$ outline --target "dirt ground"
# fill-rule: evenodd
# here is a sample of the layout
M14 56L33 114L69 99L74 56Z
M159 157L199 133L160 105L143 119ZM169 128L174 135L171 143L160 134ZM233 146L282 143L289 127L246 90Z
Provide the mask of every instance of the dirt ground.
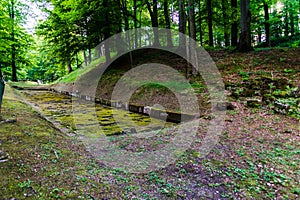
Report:
M59 198L94 199L300 199L300 140L299 111L300 49L274 49L243 54L231 53L224 51L214 51L210 52L218 67L223 78L231 109L226 111L226 115L224 129L217 139L217 143L207 156L203 157L196 150L200 146L204 131L199 128L196 142L175 162L160 170L142 174L132 174L117 168L113 169L106 166L100 161L93 158L84 145L74 138L61 133L49 122L40 117L40 114L22 102L20 96L15 94L9 87L5 96L2 113L4 119L16 119L16 122L0 124L0 148L3 160L0 164L1 184L0 193L4 199L24 199L55 199ZM136 152L152 151L164 144L176 133L169 132L165 134L160 134L148 140L138 139L128 136L111 136L111 140L121 149ZM164 97L165 106L171 105L169 98ZM194 87L204 86L201 81L191 80L198 83ZM203 121L210 121L209 112ZM143 88L151 93L153 88ZM248 102L254 99L254 105Z

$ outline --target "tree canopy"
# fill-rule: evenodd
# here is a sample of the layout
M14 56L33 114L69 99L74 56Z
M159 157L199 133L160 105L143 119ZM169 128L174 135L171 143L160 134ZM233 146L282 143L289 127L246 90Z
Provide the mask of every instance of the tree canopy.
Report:
M93 57L105 56L110 59L110 51L120 51L107 45L103 48L94 49L98 44L113 35L131 29L142 27L155 27L171 29L187 34L201 45L205 47L231 47L241 51L250 51L255 46L263 47L280 46L299 46L300 36L299 15L300 5L298 0L204 0L191 0L187 1L181 0L172 1L166 0L71 0L32 0L33 3L37 3L48 16L45 20L41 20L36 28L37 36L33 37L27 33L23 26L26 20L26 5L22 4L20 0L3 0L0 4L0 41L0 63L5 75L16 81L17 77L35 79L33 73L47 72L52 74L48 76L43 76L44 81L52 81L80 66L83 61L87 64L91 62ZM154 44L171 46L177 37L168 32L168 42L164 45L159 39L159 34L154 28ZM138 46L143 42L136 36L129 36L125 39L133 46ZM30 70L29 77L24 74Z
M0 28L0 50L1 54L0 59L0 66L3 71L4 75L10 77L14 81L18 81L18 74L20 77L24 77L26 73L24 72L25 68L31 65L31 62L28 56L29 52L29 49L33 42L33 39L31 35L27 33L27 32L23 26L26 20L26 12L27 6L19 1L17 0L3 0L0 4L0 17L1 21Z

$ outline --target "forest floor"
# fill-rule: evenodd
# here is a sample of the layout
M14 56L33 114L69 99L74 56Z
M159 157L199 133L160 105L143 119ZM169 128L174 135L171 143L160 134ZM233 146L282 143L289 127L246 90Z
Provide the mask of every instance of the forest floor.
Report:
M73 199L88 199L92 196L105 196L108 198L116 198L118 190L112 185L101 183L100 178L95 175L90 174L87 170L96 164L86 151L85 146L78 141L66 136L61 132L51 123L43 118L38 112L28 105L24 103L22 97L7 85L5 92L2 113L3 120L0 125L0 189L1 199L54 199L67 197Z
M274 49L241 54L222 51L215 51L209 52L220 70L228 95L228 101L234 109L226 110L225 128L211 152L203 158L192 148L188 150L174 163L160 170L142 174L131 174L118 169L110 169L94 159L86 150L85 146L79 141L58 131L51 123L45 120L35 110L21 102L21 97L17 95L8 87L6 91L2 112L3 119L17 119L0 124L0 151L2 158L0 163L1 183L0 192L4 199L16 198L21 199L27 197L31 199L68 198L97 199L300 199L300 129L299 125L300 49ZM134 140L120 136L111 136L111 139L123 149L140 152L155 150L161 140ZM173 97L169 97L159 102L169 109L176 109L169 99ZM196 88L205 90L205 83L195 80L191 80ZM165 57L159 61L164 60L182 64L177 58ZM133 98L132 102L149 104L147 94L145 99L141 102ZM106 86L103 93L109 98L110 87ZM152 94L149 88L145 88L142 92ZM165 137L158 135L164 141Z

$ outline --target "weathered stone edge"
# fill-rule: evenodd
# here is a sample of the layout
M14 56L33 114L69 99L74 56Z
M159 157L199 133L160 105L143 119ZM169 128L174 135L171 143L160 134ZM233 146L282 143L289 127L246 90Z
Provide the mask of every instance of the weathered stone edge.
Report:
M55 92L61 93L62 94L79 98L87 101L94 102L97 104L104 105L119 109L126 110L136 113L147 115L149 115L150 114L146 112L145 108L149 107L135 104L130 104L124 103L117 101L110 100L102 98L97 98L90 96L86 95L82 95L80 94L67 91L58 90L54 88L50 88L49 90ZM151 117L153 117L159 119L165 119L170 122L179 123L184 121L188 121L200 116L171 111L169 110L166 111L153 108L151 108Z
M98 98L86 95L84 95L76 93L63 90L60 90L54 87L29 87L11 86L14 88L20 90L31 90L50 91L55 92L66 95L79 98L87 101L94 102L97 104L113 107L119 109L127 110L132 112L141 114L145 115L149 115L150 114L146 111L149 106L144 106L140 105L123 103L122 102L110 100L102 98ZM199 117L201 116L197 115L188 114L166 110L167 111L157 109L150 107L151 111L151 117L153 117L159 119L165 119L170 122L178 123L191 120Z

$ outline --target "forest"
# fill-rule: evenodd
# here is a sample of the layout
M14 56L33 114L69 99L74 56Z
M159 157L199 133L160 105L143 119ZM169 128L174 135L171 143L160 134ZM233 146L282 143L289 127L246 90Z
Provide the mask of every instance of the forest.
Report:
M266 199L281 200L300 199L300 0L88 0L0 0L0 199L140 199L144 200L165 199L216 199L220 200L243 199Z
M300 3L296 0L283 1L271 0L256 0L252 1L246 0L239 1L235 0L191 0L187 1L153 0L134 1L118 0L114 1L82 0L46 1L41 0L30 3L38 6L44 18L40 18L34 30L30 33L25 28L28 17L38 18L25 1L13 0L2 0L1 5L1 54L0 61L2 70L7 80L35 80L40 79L46 82L51 82L80 67L83 63L88 64L92 61L93 49L101 42L115 34L132 29L147 27L155 27L175 30L187 35L198 42L202 46L208 49L217 48L225 48L242 52L250 51L254 48L271 47L299 47L299 17ZM126 39L132 45L138 46L140 41L136 38L131 37ZM160 45L171 45L176 36L169 35L168 44Z

